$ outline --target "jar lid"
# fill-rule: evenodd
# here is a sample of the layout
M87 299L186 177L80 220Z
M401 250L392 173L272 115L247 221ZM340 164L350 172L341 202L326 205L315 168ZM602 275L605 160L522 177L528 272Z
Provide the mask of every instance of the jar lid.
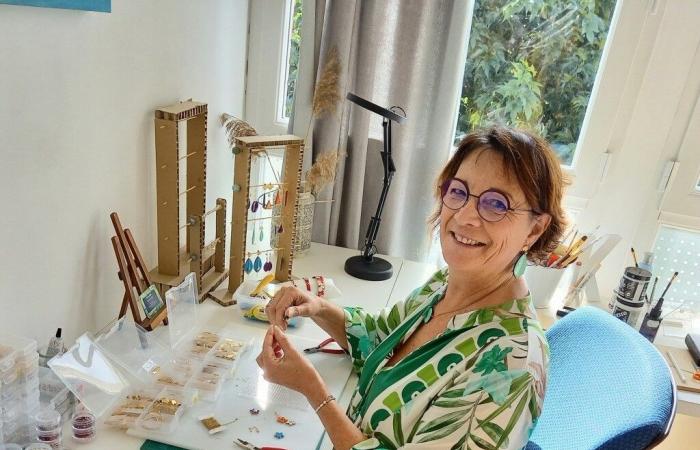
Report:
M41 409L35 416L36 425L37 429L42 430L52 430L60 426L61 416L58 412L52 409Z
M25 447L25 450L51 450L52 448L49 444L41 443L32 443Z

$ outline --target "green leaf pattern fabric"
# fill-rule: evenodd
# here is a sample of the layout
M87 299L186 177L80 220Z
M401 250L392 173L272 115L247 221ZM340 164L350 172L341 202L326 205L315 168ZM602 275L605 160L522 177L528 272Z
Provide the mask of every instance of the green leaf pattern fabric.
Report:
M383 360L371 377L364 396L356 389L347 414L368 438L352 447L359 449L520 449L526 444L540 414L545 392L549 350L542 328L537 320L530 296L520 299L514 299L496 307L480 309L455 316L444 333L415 350L392 367L384 368L390 354ZM409 318L420 314L426 322L432 315L432 305L441 298L447 286L449 275L447 268L436 272L426 283L416 289L405 299L374 315L354 307L345 307L345 327L354 369L361 375L368 357L380 343ZM418 319L398 342L403 343L423 322Z

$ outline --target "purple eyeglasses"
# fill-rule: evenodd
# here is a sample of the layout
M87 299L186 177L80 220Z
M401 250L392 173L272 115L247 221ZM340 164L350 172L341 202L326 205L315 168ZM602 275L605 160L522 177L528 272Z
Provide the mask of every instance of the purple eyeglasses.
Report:
M536 211L531 209L521 209L511 208L507 196L503 193L495 189L489 189L478 195L471 194L466 182L457 178L449 178L441 185L442 202L448 208L454 210L458 210L465 206L468 201L469 197L475 197L477 201L477 212L482 219L489 222L497 222L503 219L509 211L515 211L530 212L534 214L540 214Z

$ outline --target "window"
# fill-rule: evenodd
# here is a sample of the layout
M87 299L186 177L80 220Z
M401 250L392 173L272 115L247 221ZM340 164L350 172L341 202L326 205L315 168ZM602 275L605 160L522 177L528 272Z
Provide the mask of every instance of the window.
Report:
M455 136L456 143L473 128L496 122L533 129L552 143L564 165L572 165L579 135L615 6L615 0L477 0L474 11Z
M288 121L291 114L293 104L299 58L301 35L302 5L302 0L288 0L286 11L285 50L283 54L284 60L282 66L283 73L281 77L283 81L280 85L280 89L278 101L278 120L283 121Z
M678 271L680 275L665 295L664 306L665 314L679 307L696 312L700 312L700 232L663 225L659 229L654 250L654 275L660 277L655 292L655 299L658 299L674 272Z

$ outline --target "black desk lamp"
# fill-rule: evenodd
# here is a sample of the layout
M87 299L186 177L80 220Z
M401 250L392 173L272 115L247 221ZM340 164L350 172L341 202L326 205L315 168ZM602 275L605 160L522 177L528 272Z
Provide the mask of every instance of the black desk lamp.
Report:
M383 117L383 149L381 153L384 170L383 187L375 215L371 218L366 235L362 254L348 258L345 263L344 270L349 274L357 278L373 281L382 281L392 277L392 266L390 262L375 256L376 248L374 244L379 228L381 215L391 182L396 169L391 154L391 122L404 123L406 119L404 109L397 107L386 109L349 92L346 98L359 106ZM395 113L390 109L399 109L403 112L404 116Z

